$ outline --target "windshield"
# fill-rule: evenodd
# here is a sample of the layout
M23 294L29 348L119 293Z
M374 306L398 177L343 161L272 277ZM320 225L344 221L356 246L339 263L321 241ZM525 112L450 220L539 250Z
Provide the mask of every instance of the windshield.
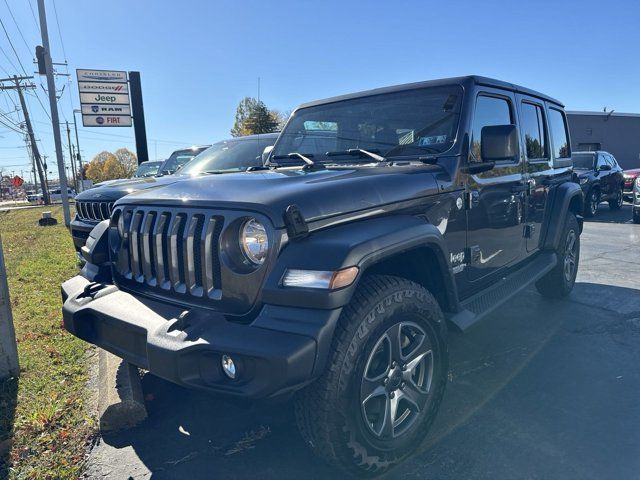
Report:
M594 165L595 155L591 154L572 154L573 167L576 169L593 169Z
M159 171L162 162L145 162L139 166L135 173L134 177L147 177L156 175Z
M204 146L203 148L184 150L173 152L169 158L165 162L162 166L160 172L161 174L174 173L183 166L204 150Z
M295 112L282 133L271 158L279 157L276 163L281 163L281 156L296 152L313 157L314 161L334 162L344 160L353 161L357 158L346 153L350 149L362 149L390 157L441 153L451 148L456 136L463 89L457 86L425 88L364 97L304 108ZM327 152L346 152L343 157L336 155L327 156ZM299 158L285 161L300 163ZM365 157L358 160L371 161Z
M272 137L258 138L230 140L219 142L204 151L196 157L180 171L180 175L191 175L205 172L210 173L244 171L250 167L262 166L262 154L265 148L274 144L276 139Z

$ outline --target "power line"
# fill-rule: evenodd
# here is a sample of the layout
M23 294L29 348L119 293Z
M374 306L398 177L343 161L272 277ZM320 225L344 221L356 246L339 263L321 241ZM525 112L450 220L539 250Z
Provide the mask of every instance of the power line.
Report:
M4 2L9 12L9 13L15 24L19 34L23 41L28 51L30 52L31 50L22 32L18 23L15 18L13 13L9 5L7 0L4 0Z
M54 15L56 20L57 27L60 41L65 63L67 63L67 58L65 49L62 37L60 25L58 17L57 9L55 0L53 0Z
M33 7L32 4L32 0L28 0L28 4L31 11L32 17L36 26L38 33L40 33L40 26L38 21L36 18L35 12Z
M6 37L12 50L15 55L17 60L21 67L23 72L26 76L28 75L19 57L11 39L1 18L0 19L0 25L4 31Z

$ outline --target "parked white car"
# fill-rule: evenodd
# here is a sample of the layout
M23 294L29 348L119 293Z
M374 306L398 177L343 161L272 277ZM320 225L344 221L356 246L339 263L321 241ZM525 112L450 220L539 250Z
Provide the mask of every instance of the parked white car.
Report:
M50 191L50 201L52 202L56 202L61 201L61 189L55 189ZM68 197L71 199L75 198L76 194L75 190L70 188L68 188Z

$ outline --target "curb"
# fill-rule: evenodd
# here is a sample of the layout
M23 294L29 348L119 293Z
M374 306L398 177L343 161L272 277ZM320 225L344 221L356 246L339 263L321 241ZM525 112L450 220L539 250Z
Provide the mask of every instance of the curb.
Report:
M114 431L133 427L145 419L147 415L138 368L126 362L120 358L100 348L99 352L98 369L98 411L101 431Z

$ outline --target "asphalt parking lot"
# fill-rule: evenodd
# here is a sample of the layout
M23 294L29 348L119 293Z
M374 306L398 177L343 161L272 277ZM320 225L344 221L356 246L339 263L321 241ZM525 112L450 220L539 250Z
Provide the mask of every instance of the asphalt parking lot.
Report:
M441 411L430 435L429 448L391 472L386 478L481 479L630 479L639 477L640 463L640 225L633 225L628 204L619 212L611 212L603 203L595 220L585 223L578 279L573 295L566 301L545 301L531 288L463 335L451 334L451 376ZM321 463L304 445L296 428L290 404L264 405L251 408L239 407L205 394L185 390L148 375L142 380L150 416L142 425L122 433L105 435L91 451L87 476L94 478L241 478L306 479L338 478L342 475Z

